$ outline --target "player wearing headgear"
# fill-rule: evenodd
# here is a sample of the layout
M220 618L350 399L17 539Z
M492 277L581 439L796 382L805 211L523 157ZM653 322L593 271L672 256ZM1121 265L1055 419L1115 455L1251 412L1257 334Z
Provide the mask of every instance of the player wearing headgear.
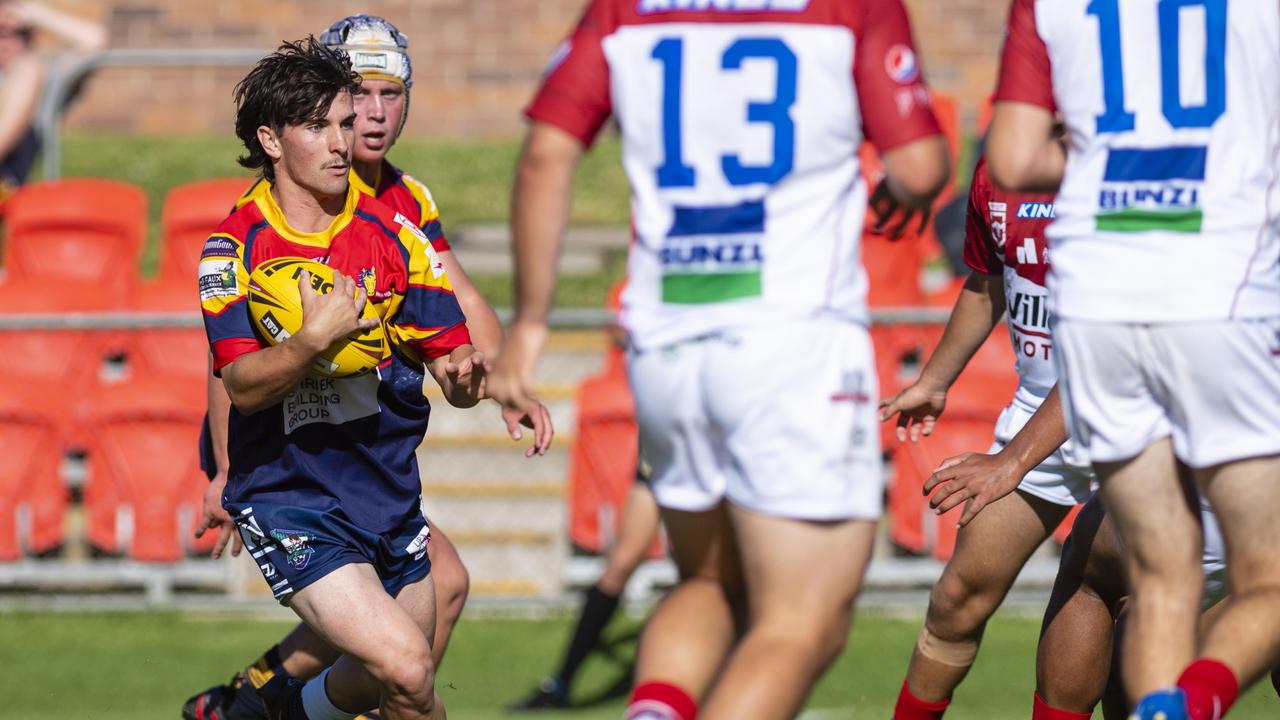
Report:
M485 352L495 351L501 337L501 326L494 313L467 276L451 250L442 229L439 211L427 187L385 159L402 131L413 81L406 36L383 18L357 14L334 23L321 35L322 44L346 51L363 82L353 94L356 113L350 182L360 191L377 198L421 228L432 243L451 280L475 347ZM214 686L187 699L182 713L189 720L232 720L255 720L266 716L258 691L276 675L308 680L337 659L335 650L306 625L301 624L224 685ZM438 665L443 658L453 627L462 612L468 589L468 574L447 535L434 523L429 551L436 588L438 616L431 657ZM207 428L201 459L212 481L205 498L204 524L199 530L218 527L222 534L215 558L231 535L231 520L220 507L227 466L225 425L230 403L219 379L210 375L210 414L224 420ZM534 417L523 419L535 428L535 442L529 453L544 453L554 432L546 408L538 408ZM504 410L504 420L514 439L520 439L520 414ZM270 187L258 182L237 204L242 206Z
M637 406L640 440L681 580L648 621L638 655L630 718L794 718L817 679L842 650L881 510L882 489L874 365L866 327L866 282L858 247L867 197L856 154L864 133L884 154L888 193L906 205L926 207L947 178L946 150L921 79L905 11L897 0L759 0L693 4L666 0L595 0L559 52L527 113L532 121L518 166L512 220L516 262L516 318L489 380L491 393L513 407L528 407L533 369L545 338L574 168L611 114L618 118L635 230L621 319L630 334L628 371Z
M434 668L430 653L435 620L435 596L426 549L431 535L422 511L421 488L415 453L422 440L430 409L421 391L428 372L451 404L468 407L483 397L484 359L474 348L447 275L421 228L389 207L355 189L348 180L355 114L351 93L360 83L347 56L311 39L286 45L260 61L236 88L236 131L248 151L240 163L261 171L269 188L238 208L212 234L202 253L200 295L214 363L232 403L228 432L229 477L222 501L276 597L343 655L317 678L265 697L272 720L341 718L379 706L392 718L444 717L443 707L433 690ZM253 330L246 303L249 276L258 265L281 255L309 257L334 267L334 287L328 294L316 295L305 272L299 279L303 317L299 331L270 347ZM382 323L390 343L377 372L347 378L321 378L310 372L316 354L354 330ZM379 318L359 319L364 304L371 302ZM268 684L286 685L281 676Z
M1280 73L1280 7L1276 3L1186 0L1149 3L1112 0L1016 0L1012 7L988 150L992 178L1009 189L1057 191L1057 219L1048 231L1055 265L1049 279L1056 349L1070 434L1092 458L1105 504L1123 542L1133 591L1123 661L1126 688L1137 701L1135 718L1217 718L1280 657L1280 561L1270 540L1280 534L1280 242L1275 223L1280 87L1270 80ZM1202 543L1194 494L1180 479L1188 471L1218 517L1225 541L1232 598L1199 644L1195 630L1203 584L1198 561ZM1065 145L1052 136L1056 114L1069 130Z

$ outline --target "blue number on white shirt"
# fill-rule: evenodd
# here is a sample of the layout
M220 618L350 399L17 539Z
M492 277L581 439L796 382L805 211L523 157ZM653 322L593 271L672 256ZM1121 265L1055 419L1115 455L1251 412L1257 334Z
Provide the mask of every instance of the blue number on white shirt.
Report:
M1159 0L1158 7L1161 77L1162 112L1173 128L1209 128L1226 110L1226 55L1227 15L1226 0ZM1120 32L1119 0L1092 0L1085 12L1097 16L1099 25L1104 95L1104 112L1097 117L1097 132L1102 134L1134 130L1135 115L1126 110ZM1179 39L1182 7L1202 6L1205 11L1205 101L1203 105L1188 107L1182 102L1180 82L1181 74Z
M723 70L739 70L746 59L771 59L776 67L776 86L773 100L766 102L751 102L747 104L746 119L748 123L767 123L773 127L773 158L766 165L745 165L738 155L727 154L722 157L722 170L731 185L778 182L793 170L795 149L795 131L789 108L796 102L797 59L793 51L778 37L739 39L729 46L722 57L721 66ZM663 164L657 168L658 187L688 187L695 184L696 170L684 163L681 126L682 100L683 40L679 38L664 38L657 43L651 56L663 64L662 124L664 155Z

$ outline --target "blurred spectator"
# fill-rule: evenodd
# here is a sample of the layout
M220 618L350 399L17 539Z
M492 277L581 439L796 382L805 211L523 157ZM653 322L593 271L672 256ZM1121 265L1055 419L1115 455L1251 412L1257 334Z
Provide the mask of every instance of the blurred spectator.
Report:
M26 180L34 164L41 140L34 125L40 94L48 69L48 59L36 50L37 35L50 38L73 53L86 54L102 51L107 45L107 34L103 26L30 0L0 0L0 202Z

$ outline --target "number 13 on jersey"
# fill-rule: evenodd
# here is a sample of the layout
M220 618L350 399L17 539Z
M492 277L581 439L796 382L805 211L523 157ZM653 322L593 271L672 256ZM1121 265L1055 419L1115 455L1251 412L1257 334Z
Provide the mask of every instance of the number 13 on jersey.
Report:
M776 82L772 99L768 101L746 101L740 110L728 97L722 109L726 122L734 122L736 112L742 112L741 121L746 124L762 124L770 126L773 132L771 161L764 164L746 164L737 153L727 153L721 156L721 169L728 183L735 186L776 183L792 171L795 153L795 127L790 111L796 100L797 57L781 38L773 37L750 37L734 40L723 53L716 72L728 74L741 71L745 63L753 60L770 62L776 67ZM662 68L662 134L664 157L662 164L656 169L658 186L662 188L692 187L697 182L697 171L685 161L685 141L698 142L699 138L686 138L683 129L685 54L684 38L666 36L657 42L650 55Z

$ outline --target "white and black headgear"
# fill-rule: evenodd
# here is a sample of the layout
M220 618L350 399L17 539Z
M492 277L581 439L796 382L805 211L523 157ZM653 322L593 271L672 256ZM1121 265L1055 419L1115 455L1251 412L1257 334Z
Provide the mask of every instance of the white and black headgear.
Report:
M400 126L401 132L408 114L410 93L412 86L412 65L407 51L409 39L391 23L382 17L359 14L347 17L332 24L320 37L321 43L329 47L345 51L351 59L354 71L366 79L383 80L399 83L405 90L405 101Z

